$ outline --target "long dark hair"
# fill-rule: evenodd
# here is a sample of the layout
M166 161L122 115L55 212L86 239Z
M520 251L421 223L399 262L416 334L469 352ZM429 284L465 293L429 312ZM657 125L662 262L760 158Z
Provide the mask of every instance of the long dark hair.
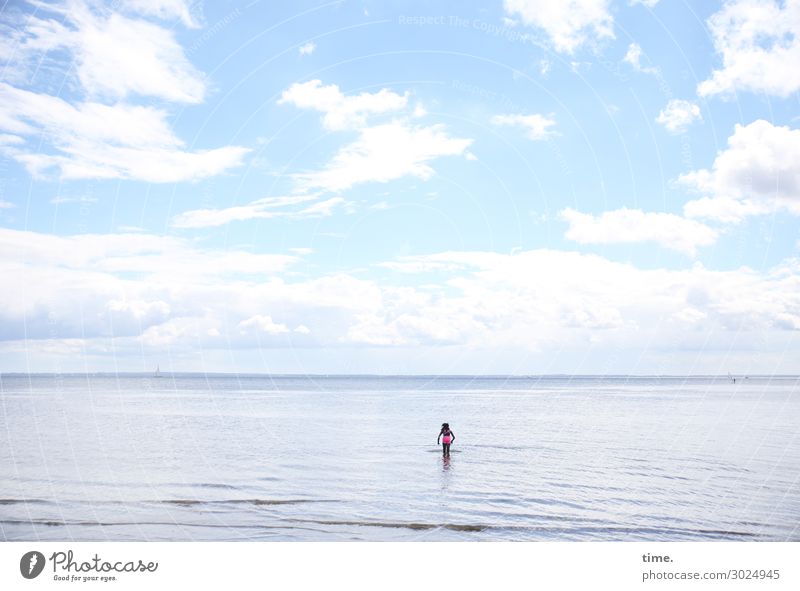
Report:
M442 424L441 432L443 432L450 429L449 425L450 424L446 422Z

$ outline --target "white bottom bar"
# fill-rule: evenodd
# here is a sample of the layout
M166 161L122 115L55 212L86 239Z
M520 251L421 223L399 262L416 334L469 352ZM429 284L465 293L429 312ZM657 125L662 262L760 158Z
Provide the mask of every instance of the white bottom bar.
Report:
M303 590L332 588L395 590L446 588L451 591L512 589L762 589L779 590L800 588L800 545L793 543L349 543L64 543L13 542L0 545L0 589L166 589L206 588ZM43 554L47 564L34 580L22 576L20 560L32 550ZM158 563L154 570L143 572L118 572L114 570L140 566ZM29 560L22 567L33 569Z

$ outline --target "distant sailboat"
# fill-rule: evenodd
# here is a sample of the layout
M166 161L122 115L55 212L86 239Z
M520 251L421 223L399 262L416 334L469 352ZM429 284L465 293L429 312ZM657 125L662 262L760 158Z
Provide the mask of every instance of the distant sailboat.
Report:
M158 364L153 377L157 378L161 378L162 376L160 372L160 364L159 366Z

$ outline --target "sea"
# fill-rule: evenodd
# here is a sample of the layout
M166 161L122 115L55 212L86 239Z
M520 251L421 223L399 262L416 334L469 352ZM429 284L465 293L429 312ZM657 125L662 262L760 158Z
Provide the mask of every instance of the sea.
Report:
M0 540L14 541L800 541L800 377L693 377L559 376L285 376L177 374L155 375L5 375L0 377ZM442 422L448 422L456 437L448 458L436 443Z

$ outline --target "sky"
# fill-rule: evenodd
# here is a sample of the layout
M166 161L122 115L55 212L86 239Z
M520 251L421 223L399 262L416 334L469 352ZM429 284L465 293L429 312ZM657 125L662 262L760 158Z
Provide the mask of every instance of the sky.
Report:
M341 374L800 374L800 101L800 0L563 0L263 2L259 1L117 0L12 1L0 3L0 372L175 371Z

